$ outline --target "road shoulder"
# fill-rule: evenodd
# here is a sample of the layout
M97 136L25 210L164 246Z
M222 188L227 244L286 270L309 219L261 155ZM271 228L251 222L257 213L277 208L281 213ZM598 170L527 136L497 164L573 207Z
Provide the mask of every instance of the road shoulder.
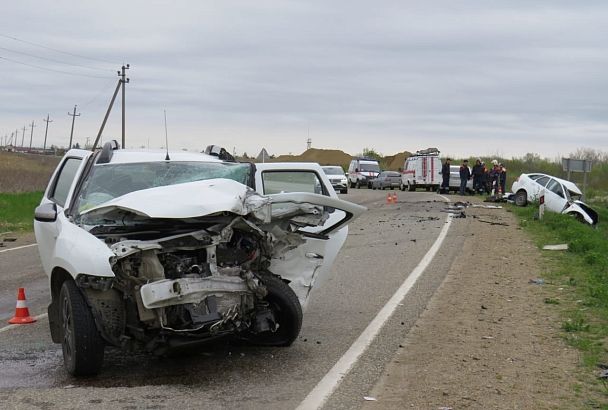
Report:
M566 345L559 335L559 316L544 301L546 290L541 286L529 283L530 279L541 276L540 253L519 227L516 218L505 210L468 208L466 219L458 219L459 223L467 225L462 252L455 260L445 280L414 327L403 342L400 351L387 367L370 395L378 400L368 402L364 408L538 408L577 408L583 406L583 400L576 395L578 353ZM482 221L503 223L507 225L494 225Z

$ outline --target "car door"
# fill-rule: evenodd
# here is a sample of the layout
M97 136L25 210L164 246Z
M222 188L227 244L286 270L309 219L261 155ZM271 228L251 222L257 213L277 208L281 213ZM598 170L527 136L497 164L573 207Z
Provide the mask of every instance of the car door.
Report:
M72 193L77 182L86 164L87 160L93 153L89 151L79 150L71 150L64 157L56 169L53 175L41 201L40 205L49 204L53 205L56 209L56 219L52 221L41 222L36 220L34 222L34 229L38 245L38 248L43 268L49 275L52 268L51 264L52 256L54 252L56 241L62 224L71 223L67 219L64 212L70 205L72 198Z
M545 191L545 205L549 210L560 213L565 209L568 203L562 184L554 178L550 178L546 186Z
M347 236L348 228L345 223L362 213L366 208L339 199L334 190L330 189L330 182L317 164L294 164L266 163L256 165L256 191L271 198L273 211L295 203L319 206L330 213L326 221L321 226L309 226L298 229L303 235L305 243L272 259L270 269L274 273L288 280L290 285L298 297L303 307L307 304L311 289L322 284L329 274L332 265Z
M543 176L533 181L530 180L528 196L528 201L532 202L538 200L542 191L544 190L550 178L547 176Z

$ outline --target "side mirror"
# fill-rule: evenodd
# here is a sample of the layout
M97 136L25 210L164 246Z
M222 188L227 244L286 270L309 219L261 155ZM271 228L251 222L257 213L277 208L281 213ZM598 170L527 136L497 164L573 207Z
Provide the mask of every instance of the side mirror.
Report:
M35 210L34 219L40 222L52 222L56 221L57 215L57 208L55 203L45 203L38 206Z
M358 167L357 169L356 167L355 172L357 172L358 174L359 171Z

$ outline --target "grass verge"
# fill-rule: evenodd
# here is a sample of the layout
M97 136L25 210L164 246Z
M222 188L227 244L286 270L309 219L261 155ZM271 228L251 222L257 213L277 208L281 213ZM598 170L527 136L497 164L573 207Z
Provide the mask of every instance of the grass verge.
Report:
M7 231L31 231L33 228L33 217L35 208L40 202L43 192L28 192L24 193L0 193L0 233Z
M581 351L581 365L594 373L600 366L608 364L608 206L595 203L594 207L599 213L600 221L596 229L581 223L570 216L547 212L542 221L536 220L535 215L538 211L538 206L530 206L523 208L511 206L511 211L519 217L521 226L530 233L538 245L568 243L569 251L544 251L546 266L545 278L548 284L554 284L555 296L545 299L545 303L555 306L560 312L563 318L561 329L566 342ZM592 388L600 393L604 399L608 399L608 386L594 378Z

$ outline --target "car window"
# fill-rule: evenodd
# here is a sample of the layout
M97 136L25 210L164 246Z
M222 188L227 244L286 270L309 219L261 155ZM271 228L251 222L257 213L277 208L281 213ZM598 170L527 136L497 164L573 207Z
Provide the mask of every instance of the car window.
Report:
M547 185L547 187L546 187L549 191L553 192L563 198L564 198L564 192L561 183L560 183L554 179L551 179Z
M539 179L542 175L536 174L529 174L528 177L529 178L533 180L535 180Z
M85 184L78 199L77 208L80 212L131 192L158 187L218 178L232 179L245 185L250 181L251 171L251 165L246 163L205 162L198 161L186 161L182 162L155 162L106 164L94 166L92 171Z
M537 183L544 187L547 183L549 180L549 178L545 176L543 176L536 180Z
M301 192L321 194L328 196L328 194L324 188L316 172L304 170L296 170L292 171L263 171L262 174L263 189L265 194L273 194L295 192Z
M376 163L361 163L359 167L360 172L380 172L380 169L378 164Z
M344 172L341 167L322 167L323 170L326 175L344 175Z
M70 188L81 163L81 158L68 158L64 163L55 181L52 191L48 197L59 206L64 207Z

